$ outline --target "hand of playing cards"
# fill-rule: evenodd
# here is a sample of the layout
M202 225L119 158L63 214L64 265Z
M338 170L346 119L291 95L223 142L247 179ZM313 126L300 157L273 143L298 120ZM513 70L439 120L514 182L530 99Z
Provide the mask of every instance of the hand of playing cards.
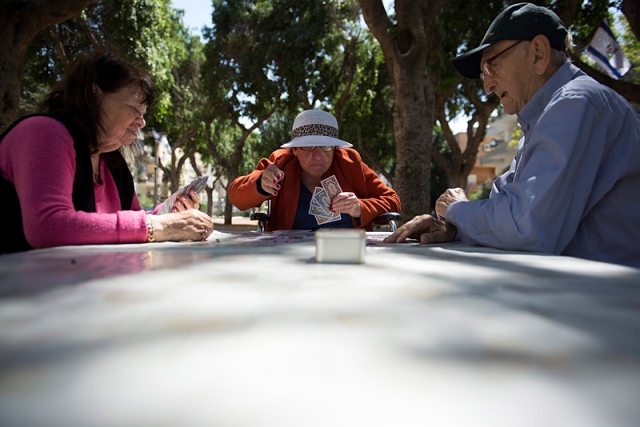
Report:
M341 219L341 214L330 211L329 206L330 207L332 199L337 195L342 192L342 190L335 175L333 175L321 181L322 187L316 187L313 193L308 213L315 216L318 225L324 224L337 221Z
M168 198L163 204L161 208L157 213L159 215L166 214L170 212L178 196L188 196L190 191L193 190L197 194L201 192L206 186L207 182L209 178L209 175L203 175L193 180L190 184L184 186L179 189Z

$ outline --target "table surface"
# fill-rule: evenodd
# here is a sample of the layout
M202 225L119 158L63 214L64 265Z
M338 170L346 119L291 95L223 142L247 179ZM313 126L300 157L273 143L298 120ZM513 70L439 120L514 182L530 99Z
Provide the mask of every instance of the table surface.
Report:
M0 256L0 426L426 426L639 426L640 414L640 270L566 257L496 250L457 242L438 245L381 245L379 233L369 233L365 264L316 264L313 234L292 233L214 232L207 242L64 247Z

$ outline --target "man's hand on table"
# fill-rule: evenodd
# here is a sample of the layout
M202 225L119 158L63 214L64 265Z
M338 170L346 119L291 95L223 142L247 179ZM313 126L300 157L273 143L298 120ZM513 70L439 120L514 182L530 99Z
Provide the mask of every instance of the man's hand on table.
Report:
M403 225L390 235L383 240L384 243L402 243L408 238L419 240L423 244L449 242L455 237L457 230L453 224L435 218L430 215L426 215L417 216Z

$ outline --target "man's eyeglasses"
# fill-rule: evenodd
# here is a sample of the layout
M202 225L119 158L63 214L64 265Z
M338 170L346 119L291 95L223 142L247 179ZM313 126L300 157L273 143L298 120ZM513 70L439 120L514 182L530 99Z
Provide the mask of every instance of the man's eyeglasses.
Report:
M304 151L312 152L313 151L317 148L316 147L321 149L322 151L327 152L333 151L336 147L334 146L304 146L300 147L297 147Z
M495 69L493 63L493 61L523 41L524 40L520 40L493 56L484 61L481 66L481 70L480 79L484 82L485 77L492 78L495 76Z

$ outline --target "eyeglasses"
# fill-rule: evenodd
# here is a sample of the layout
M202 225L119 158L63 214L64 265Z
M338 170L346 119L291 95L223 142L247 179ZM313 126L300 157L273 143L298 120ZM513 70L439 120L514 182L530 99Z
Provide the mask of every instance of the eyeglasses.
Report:
M300 147L297 147L304 151L312 152L313 151L317 148L320 148L322 151L327 152L333 151L336 147L334 146L304 146Z
M492 78L495 76L495 67L494 69L493 61L523 41L524 40L520 40L515 43L507 48L501 51L497 54L489 58L483 62L481 66L481 70L480 79L484 82L485 77Z

